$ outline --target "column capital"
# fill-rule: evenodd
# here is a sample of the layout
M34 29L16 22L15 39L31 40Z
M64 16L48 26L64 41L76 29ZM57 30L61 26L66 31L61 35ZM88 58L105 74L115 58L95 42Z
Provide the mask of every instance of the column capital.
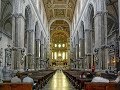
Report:
M20 47L12 47L12 50L15 51L19 50L22 51L20 50L25 51L25 49Z
M32 53L28 53L25 55L29 56L33 56L33 54Z
M84 40L86 38L79 38L79 40Z
M28 29L25 31L30 32L34 32L34 29Z
M85 29L85 32L92 32L94 30L90 29Z
M10 16L12 17L19 18L23 18L25 21L25 18L22 13L14 13Z
M35 41L40 41L40 39L35 39Z
M91 53L86 53L85 56L91 56Z

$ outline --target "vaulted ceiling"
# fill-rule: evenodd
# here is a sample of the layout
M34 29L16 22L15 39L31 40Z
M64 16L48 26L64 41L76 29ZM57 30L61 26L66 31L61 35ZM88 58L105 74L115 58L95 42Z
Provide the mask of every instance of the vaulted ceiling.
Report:
M53 19L65 19L71 22L73 17L74 10L76 5L76 1L78 0L43 0L43 1L45 8L47 16L48 22Z

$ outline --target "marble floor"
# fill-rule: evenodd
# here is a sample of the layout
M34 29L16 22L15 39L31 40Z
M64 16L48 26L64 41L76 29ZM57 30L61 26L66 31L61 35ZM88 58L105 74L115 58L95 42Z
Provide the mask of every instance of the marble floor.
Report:
M42 90L76 90L67 78L62 71L59 70L57 71L56 72L46 85Z

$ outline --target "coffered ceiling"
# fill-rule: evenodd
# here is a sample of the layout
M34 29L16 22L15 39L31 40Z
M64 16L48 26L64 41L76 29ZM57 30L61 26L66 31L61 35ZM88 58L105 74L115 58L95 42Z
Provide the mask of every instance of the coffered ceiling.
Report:
M66 19L71 22L72 20L75 7L76 3L77 0L43 0L43 1L45 8L47 16L48 22L53 19L57 19L55 18L60 19Z

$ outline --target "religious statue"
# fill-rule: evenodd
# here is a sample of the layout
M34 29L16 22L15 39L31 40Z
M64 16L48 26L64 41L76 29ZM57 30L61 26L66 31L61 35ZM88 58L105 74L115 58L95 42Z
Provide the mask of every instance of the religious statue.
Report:
M10 80L11 78L11 72L12 74L11 67L11 63L12 57L11 59L12 50L10 45L6 45L8 46L5 50L5 64L2 70L3 75L3 79L6 80Z

